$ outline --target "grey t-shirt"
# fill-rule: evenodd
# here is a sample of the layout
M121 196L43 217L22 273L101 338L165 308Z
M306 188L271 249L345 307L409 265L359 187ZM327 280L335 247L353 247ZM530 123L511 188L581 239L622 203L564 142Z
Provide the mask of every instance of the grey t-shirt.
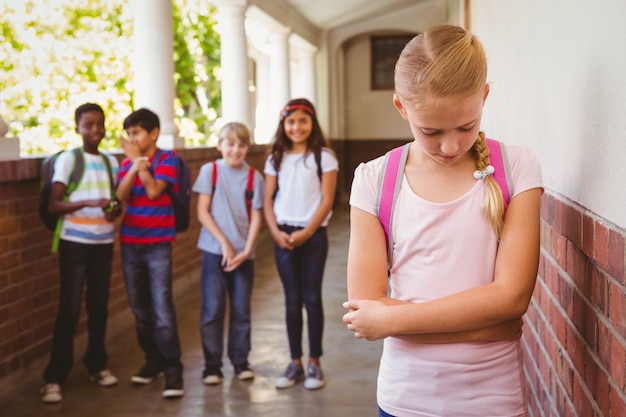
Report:
M243 167L235 168L227 166L221 158L214 162L217 163L217 183L214 191L212 186L213 168L213 162L207 163L202 166L192 189L199 194L212 195L210 212L220 230L224 233L236 253L244 250L250 224L245 203L245 193L248 181L249 165L244 162ZM197 246L201 250L211 253L221 255L221 247L218 241L203 227L200 233ZM255 169L252 204L252 209L261 209L263 204L264 190L264 180L262 174ZM254 259L254 249L249 258Z

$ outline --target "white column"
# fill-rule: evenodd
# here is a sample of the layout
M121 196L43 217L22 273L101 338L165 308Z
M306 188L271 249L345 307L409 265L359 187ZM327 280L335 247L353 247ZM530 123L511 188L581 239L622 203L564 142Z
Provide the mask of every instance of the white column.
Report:
M270 82L271 100L270 105L275 110L277 119L280 110L291 97L290 92L289 50L288 37L290 30L289 28L281 28L273 27L269 36L270 70Z
M292 35L290 40L292 53L295 57L297 73L292 73L292 93L293 97L301 97L306 98L315 104L316 100L315 60L315 55L318 49L298 36Z
M266 55L258 54L255 59L256 63L256 80L257 92L256 97L257 97L255 113L255 143L271 143L276 129L277 118L281 107L275 109L272 100L272 90L269 88L270 70L269 60Z
M244 23L247 0L217 0L213 2L218 9L218 26L221 42L221 69L222 117L225 122L234 121L242 122L251 128L248 83L248 63L247 42Z
M134 51L132 64L134 69L135 103L135 109L144 107L154 111L160 118L160 136L157 143L159 147L166 149L184 148L184 140L178 136L179 130L174 122L174 104L175 94L174 73L172 4L171 0L132 0L132 8L134 28L133 41Z

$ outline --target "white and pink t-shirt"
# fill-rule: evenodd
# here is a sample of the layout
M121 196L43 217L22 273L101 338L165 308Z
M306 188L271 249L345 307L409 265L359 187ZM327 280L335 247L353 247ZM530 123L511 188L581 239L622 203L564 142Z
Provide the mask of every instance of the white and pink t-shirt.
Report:
M526 399L522 369L522 353L519 341L457 343L451 344L419 344L390 337L385 339L378 377L377 397L379 406L389 414L400 417L411 416L517 417L526 415ZM414 194L404 177L398 197L392 227L393 243L393 258L389 284L392 298L418 303L439 298L492 281L498 243L490 223L482 213L485 189L484 181L480 180L462 197L446 203L435 203L427 201ZM532 151L523 147L506 145L513 184L513 197L530 189L543 187L539 162ZM383 165L383 157L357 166L351 192L350 204L376 216L379 175Z

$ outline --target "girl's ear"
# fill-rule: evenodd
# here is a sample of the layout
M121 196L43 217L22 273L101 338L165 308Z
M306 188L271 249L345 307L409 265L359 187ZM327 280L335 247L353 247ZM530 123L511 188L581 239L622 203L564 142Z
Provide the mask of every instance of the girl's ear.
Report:
M490 86L488 83L485 85L485 89L483 99L483 105L484 105L489 94L490 90Z
M403 119L408 120L406 112L397 94L393 94L393 102L394 106L398 111Z

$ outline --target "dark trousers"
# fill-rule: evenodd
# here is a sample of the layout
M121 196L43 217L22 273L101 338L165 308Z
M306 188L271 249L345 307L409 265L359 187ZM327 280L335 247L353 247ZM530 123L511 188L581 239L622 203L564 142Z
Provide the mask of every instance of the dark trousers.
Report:
M144 352L147 364L160 368L167 373L176 372L182 372L181 350L177 327L175 310L173 302L172 283L172 246L170 242L162 242L153 244L132 244L122 243L121 247L124 276L129 304L134 314L136 322L136 329L139 345Z
M303 245L291 250L282 249L274 243L276 265L284 288L285 298L287 330L292 360L302 356L303 304L307 312L309 344L309 357L318 358L322 356L322 339L324 323L324 316L322 298L322 281L328 250L328 241L326 228L321 226ZM280 229L288 233L302 228L281 225Z
M59 246L60 282L60 295L58 311L55 324L51 352L50 361L44 372L44 380L48 383L64 383L73 367L73 342L80 314L83 291L86 282L86 293L85 297L88 320L88 347L82 359L90 375L106 368L108 358L105 348L105 339L110 281L113 250L113 244L85 244L61 240Z

